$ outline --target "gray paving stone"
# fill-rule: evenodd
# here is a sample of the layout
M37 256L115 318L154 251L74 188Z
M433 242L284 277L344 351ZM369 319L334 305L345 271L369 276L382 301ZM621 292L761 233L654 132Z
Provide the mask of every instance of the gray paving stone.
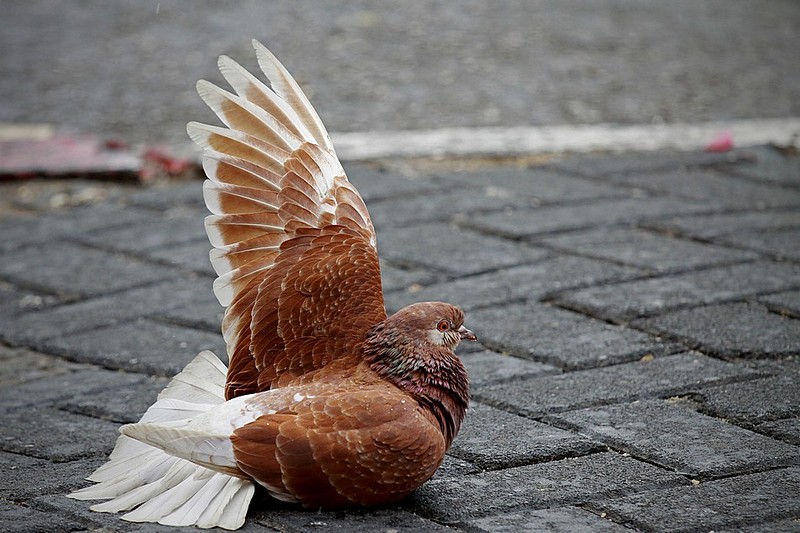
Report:
M52 368L38 379L27 380L19 383L6 385L0 392L0 406L5 410L33 406L33 407L53 404L61 400L80 394L90 396L107 389L126 389L140 384L147 377L137 374L131 374L108 370L88 365L80 365L68 362L64 362ZM3 367L3 374L11 370L7 367Z
M34 246L3 255L0 259L0 275L13 283L69 297L91 296L147 284L174 277L176 272L168 268L143 262L139 260L86 247L78 244L64 242L51 244L45 248Z
M800 417L795 417L759 424L756 428L757 431L788 443L800 446Z
M164 263L168 265L181 267L196 273L216 278L216 273L210 263L209 254L211 247L207 238L199 240L193 240L177 244L170 244L157 248L147 250L141 255L148 259Z
M754 156L753 161L745 162L729 167L730 172L741 176L748 177L767 182L791 186L800 186L800 159L797 155L786 152L771 146L764 146L748 149Z
M759 297L759 301L763 303L773 311L797 317L800 317L800 290L794 290L781 292Z
M44 351L55 354L80 362L99 364L107 368L147 373L160 376L171 376L177 373L200 351L208 349L220 355L225 353L225 346L221 335L180 326L160 323L140 318L134 322L87 331L44 340L36 343Z
M108 203L120 205L124 199L125 194L136 188L136 184L130 182L126 183L117 181L99 183L98 179L74 176L67 179L53 179L38 181L29 181L29 177L15 183L6 181L9 200L13 211L19 209L23 211L23 216L33 213L45 214L66 212L77 207L99 206Z
M3 413L4 437L0 444L4 451L46 459L57 462L65 462L83 458L105 456L111 451L118 435L118 424L45 407L28 406Z
M442 479L446 478L451 479L456 478L460 478L464 476L477 473L481 471L480 468L467 461L454 457L452 455L446 454L443 462L436 471L431 479Z
M500 354L486 350L482 350L477 352L459 355L468 372L471 388L479 387L494 383L560 373L560 369L554 366L527 360L512 356Z
M800 266L782 263L761 261L641 280L630 281L564 292L556 297L555 303L605 318L624 321L689 305L710 304L732 299L795 288L800 284Z
M0 282L0 316L5 320L9 317L17 316L18 314L51 306L59 302L59 298L57 296L43 292L22 289L8 283ZM0 324L0 331L5 329L4 324Z
M447 222L456 219L467 219L473 217L475 213L495 211L511 207L530 206L534 200L526 197L507 194L497 194L492 191L486 192L473 189L460 189L440 192L433 192L420 196L393 198L369 203L368 207L372 221L380 236L380 230L436 221Z
M56 516L50 513L35 510L23 505L19 505L5 501L0 501L0 530L7 532L47 533L71 532L81 529L82 524L76 521Z
M464 356L475 353L479 353L485 351L487 348L478 341L475 342L464 342L460 344L455 350L456 354L460 356Z
M725 527L715 530L718 533L761 533L765 532L772 533L797 533L800 522L800 518L781 519L774 521L770 520L766 521L757 521L756 523L746 526L739 526Z
M662 354L676 352L681 348L674 344L662 342L656 338L642 332L596 320L577 313L533 302L527 302L471 311L468 319L480 342L491 349L568 369L589 368L636 360L647 354Z
M518 167L495 167L488 175L485 170L450 173L442 175L442 179L459 184L466 184L483 190L489 194L501 194L511 197L518 195L530 196L544 203L585 200L590 199L627 196L630 192L623 188L569 175L564 172L545 167L522 168Z
M531 510L524 509L517 511L467 521L464 525L468 531L478 531L492 533L572 533L579 531L587 531L602 533L630 533L630 530L598 515L577 507L560 507L551 509Z
M401 268L385 261L381 259L381 274L384 293L396 291L404 291L413 292L419 290L422 286L430 284L437 280L442 276L425 269L409 267L410 268Z
M675 238L637 229L623 228L588 230L587 231L547 237L535 242L540 245L544 244L557 250L582 254L646 269L650 272L665 273L740 262L759 257L753 252L737 250Z
M694 352L674 355L646 359L638 362L595 369L570 372L565 374L528 379L482 388L474 394L475 400L534 418L548 414L601 405L651 398L672 396L700 389L724 381L738 380L758 374L745 366L723 362Z
M756 231L800 227L800 212L796 209L790 210L772 210L768 211L674 216L644 221L642 226L669 233L702 239L710 239L739 233L745 231Z
M577 432L641 459L698 479L716 478L798 464L800 460L800 448L764 436L661 400L651 400L627 404L602 406L547 417L562 427Z
M222 310L211 292L211 279L194 276L185 276L177 279L97 297L40 311L25 313L7 320L0 327L0 333L7 341L19 344L60 336L70 333L127 322L139 317L162 314L173 308L185 306L196 306L200 301L213 300L216 304L216 309ZM217 319L216 328L221 323Z
M711 481L694 486L676 487L647 492L641 492L604 502L596 502L589 505L596 511L607 512L612 519L638 529L657 532L719 531L729 528L738 531L740 527L751 525L764 527L763 531L769 530L767 523L783 519L797 518L800 507L800 468L787 468L772 471Z
M450 528L419 516L403 509L358 509L334 512L328 511L311 512L302 510L272 510L255 513L252 519L257 523L268 527L272 530L290 533L302 533L312 530L337 531L347 532L360 531L406 532L413 533L423 531L456 531Z
M408 227L398 227L378 233L379 249L382 257L399 265L419 266L456 275L474 274L505 267L534 262L546 256L547 252L532 247L522 246L503 240L467 231L445 224L425 224Z
M57 402L57 406L62 410L78 414L115 422L120 424L137 422L148 408L156 401L158 394L168 385L168 380L164 378L148 377L148 378L126 385L113 388L108 388L89 394L85 392L80 392Z
M462 223L465 226L511 238L520 239L554 232L634 223L640 220L660 216L712 211L716 208L713 204L662 198L632 198L620 200L613 199L601 200L588 203L558 206L545 206L533 209L512 209L481 215L474 215Z
M569 288L635 277L641 274L641 270L621 266L598 260L573 256L560 255L555 257L549 257L529 265L518 266L487 273L434 284L414 292L393 294L391 300L393 307L398 308L413 302L426 300L451 302L467 310L496 305L522 299L539 299L552 292Z
M16 249L39 243L53 242L74 237L101 228L123 227L141 222L152 216L148 211L132 208L125 208L115 203L104 203L96 206L75 208L65 211L29 216L10 217L0 221L0 252Z
M478 403L472 402L462 427L449 453L487 470L491 470L544 462L598 452L605 450L605 446L579 435Z
M793 376L800 380L800 359L796 356L792 355L783 358L769 359L754 359L746 361L746 365L768 376Z
M739 150L734 152L718 153L700 151L678 152L664 151L643 153L607 154L573 156L554 163L554 167L587 176L598 177L628 173L636 173L716 165L728 165L742 161L748 162L752 157L748 150Z
M778 259L800 260L800 228L790 228L773 230L744 232L727 235L718 239L722 243L757 251L771 256Z
M737 424L751 427L760 422L800 415L800 389L797 376L790 373L786 373L770 377L722 385L705 389L699 392L704 412L730 421Z
M169 306L164 310L158 309L152 315L162 321L190 327L207 330L217 334L221 332L221 325L224 314L224 309L220 304L213 292L211 279L199 284L196 290L191 293L187 299L174 306Z
M21 502L45 494L55 494L62 495L81 486L85 486L83 479L106 460L98 457L84 460L56 463L46 460L19 454L0 451L0 499Z
M404 173L382 167L379 163L346 163L345 168L349 181L355 185L371 211L371 203L390 198L404 197L428 194L446 189L447 185L435 179L415 173Z
M787 317L771 312L763 305L752 303L733 303L692 308L665 313L649 319L641 320L632 323L638 328L675 338L693 348L725 358L746 357L777 357L800 353L800 320Z
M518 507L545 508L558 505L579 503L632 490L651 490L655 488L689 483L685 478L631 458L614 453L600 453L538 464L476 474L457 479L432 480L416 491L411 498L411 502L421 515L446 524L460 522L468 519L498 514Z
M186 209L178 211L169 216L153 215L151 219L142 223L95 231L79 236L79 240L109 250L141 254L147 251L193 241L200 242L207 239L204 224L204 218L207 213L203 211ZM205 262L209 261L206 255Z
M751 208L760 209L800 205L800 191L785 188L764 183L755 183L735 176L723 171L719 172L697 169L682 169L662 172L648 172L614 175L610 176L614 182L642 188L651 192L662 192L673 196L712 201L730 208Z
M162 210L172 209L178 206L187 207L199 210L205 209L203 194L203 182L199 180L193 180L189 182L179 184L171 183L164 185L157 183L127 196L125 201L129 204Z
M52 377L77 371L86 367L22 347L13 347L0 344L0 364L3 368L0 372L0 405L11 395L6 392L7 388L13 387L23 383L47 377Z

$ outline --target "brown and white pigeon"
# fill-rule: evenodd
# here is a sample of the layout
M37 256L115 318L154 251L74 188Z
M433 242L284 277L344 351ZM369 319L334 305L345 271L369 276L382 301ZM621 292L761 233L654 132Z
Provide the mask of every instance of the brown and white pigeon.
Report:
M219 58L219 67L235 94L200 80L198 93L227 127L189 123L189 136L204 148L205 201L212 214L205 223L212 246L211 261L218 274L213 290L226 310L222 326L229 359L228 369L211 352L202 352L175 377L137 424L124 425L110 460L87 478L96 484L68 495L83 500L104 499L91 510L114 513L127 510L123 520L233 529L242 526L256 483L275 498L311 509L378 505L399 501L434 475L458 431L469 402L468 374L453 350L463 339L475 340L459 308L441 302L412 304L388 318L384 307L375 233L362 198L347 179L322 122L290 74L264 46L254 40L259 65L271 82L271 89L228 57Z

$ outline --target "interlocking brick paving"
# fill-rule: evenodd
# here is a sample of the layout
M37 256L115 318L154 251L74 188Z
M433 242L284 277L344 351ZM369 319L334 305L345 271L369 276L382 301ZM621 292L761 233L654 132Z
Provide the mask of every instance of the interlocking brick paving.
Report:
M471 378L474 401L461 433L436 476L400 505L391 508L317 513L259 498L242 531L373 530L418 531L698 531L793 531L800 516L797 464L800 436L797 370L800 268L793 244L800 222L796 203L798 157L763 146L732 154L672 153L565 156L545 166L487 166L471 171L427 170L406 173L376 164L348 164L348 173L366 196L378 233L388 309L393 310L417 300L446 300L462 305L482 344L462 346L461 353ZM88 504L63 497L106 458L121 423L136 421L171 376L204 347L225 357L220 328L222 311L210 289L215 274L208 263L199 180L124 191L97 205L0 219L0 504L0 530L24 523L31 530L59 532L100 529L145 532L177 531L162 525L129 523L88 510Z

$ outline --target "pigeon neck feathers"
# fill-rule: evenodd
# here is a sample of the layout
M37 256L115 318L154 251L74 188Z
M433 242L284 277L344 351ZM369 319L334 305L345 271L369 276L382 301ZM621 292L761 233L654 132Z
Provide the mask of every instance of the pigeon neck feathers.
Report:
M469 403L468 376L462 363L453 350L455 346L446 342L435 342L437 324L442 320L448 320L458 329L463 321L463 314L459 308L445 304L427 302L407 307L372 328L364 345L366 360L377 374L409 394L434 415L449 447L459 429Z

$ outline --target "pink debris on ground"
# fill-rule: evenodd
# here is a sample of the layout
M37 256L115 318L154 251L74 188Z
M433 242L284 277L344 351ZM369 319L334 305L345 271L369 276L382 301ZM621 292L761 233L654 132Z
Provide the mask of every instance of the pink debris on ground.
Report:
M44 140L23 139L0 142L0 179L24 179L32 177L64 177L71 176L100 177L111 179L138 179L142 159L132 152L123 143L109 142L87 137L67 136L55 136Z
M705 152L726 152L732 150L734 146L733 135L731 131L724 131L715 137L705 148Z
M191 160L173 155L168 148L162 147L150 147L143 152L142 156L144 160L155 164L170 175L178 175L194 167L195 163Z

